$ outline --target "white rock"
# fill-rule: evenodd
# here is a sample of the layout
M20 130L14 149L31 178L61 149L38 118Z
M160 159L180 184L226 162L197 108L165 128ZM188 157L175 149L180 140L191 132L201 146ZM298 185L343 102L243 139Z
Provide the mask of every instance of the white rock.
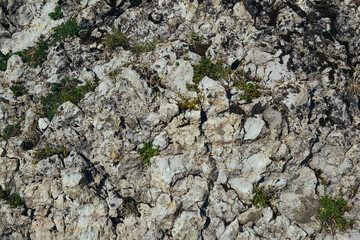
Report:
M187 97L191 96L196 97L196 92L194 95L194 92L189 92L186 87L187 83L191 84L192 82L194 72L193 69L192 65L187 61L181 60L179 60L179 66L175 66L175 65L171 66L170 70L167 77L163 79L163 83L167 86L168 86L173 90L180 93L182 96Z
M161 116L161 120L165 122L170 122L173 117L179 112L179 108L178 105L174 104L162 104L161 106L160 104L159 115Z
M257 138L261 132L261 131L265 125L265 123L259 116L257 117L252 117L247 119L244 126L246 134L245 133L244 139L247 140L252 140Z
M4 54L11 52L15 52L26 49L28 47L33 46L40 36L41 35L47 35L55 27L59 25L64 22L64 19L53 21L48 15L49 13L54 11L54 9L57 4L58 0L50 0L45 2L44 6L38 9L34 6L32 1L25 5L28 7L23 9L32 8L34 12L38 12L40 14L36 14L35 18L31 19L31 14L25 14L20 15L20 22L25 25L30 27L23 26L23 30L16 32L12 35L11 39L6 39L2 45L0 49Z
M253 185L248 181L244 178L243 178L237 177L239 178L233 178L229 179L228 183L230 184L231 188L233 188L237 193L243 202L244 200L248 202L249 202L249 199L251 199L253 194Z
M216 81L208 77L204 77L200 82L199 85L199 89L203 95L204 97L202 108L207 112L207 116L209 117L217 114L224 111L229 108L229 98L228 100L226 91L219 81Z
M50 121L46 118L39 118L38 122L38 126L41 131L43 131L47 128L50 123Z
M12 55L9 59L7 65L7 69L5 73L4 80L12 84L16 83L21 77L23 75L24 71L25 70L23 65L24 65L23 61L20 56L16 55Z
M159 148L157 149L161 150L165 149L168 146L169 142L169 138L166 132L164 131L162 132L154 138L153 143L154 146L158 146Z
M276 111L271 108L270 108L268 109L267 109L263 112L264 118L265 121L268 122L269 125L271 129L276 129L281 126L282 120L282 116L280 112Z
M200 226L203 226L206 220L205 218L194 212L189 212L183 211L179 217L176 220L171 231L172 235L175 239L198 239L198 235L199 237L201 232Z
M241 225L248 223L250 221L256 223L261 217L261 212L262 210L253 206L244 212L239 215L238 216L237 218L240 224L243 224Z
M239 224L238 219L236 219L228 226L227 227L223 234L221 235L219 239L228 240L236 239L236 237L239 231Z
M247 179L250 183L254 183L260 180L261 178L261 174L266 171L267 166L271 163L271 161L269 157L262 153L258 153L253 155L247 159L243 161L243 168L241 172L246 173L246 177Z
M251 19L251 15L246 9L243 3L244 2L239 2L235 4L233 8L233 14L237 17L241 19Z
M111 210L116 210L121 206L122 206L123 201L122 199L117 197L116 195L111 192L109 192L109 195L106 199L108 206L110 210L111 213ZM116 217L116 214L115 215Z
M309 99L309 94L307 90L302 86L299 86L300 90L299 92L295 92L295 93L290 92L287 96L283 101L284 103L290 111L291 110L296 111L296 107L301 106L308 103Z
M87 180L85 176L80 172L76 169L67 169L61 171L62 178L62 182L63 186L71 188L75 187L79 185L87 182Z

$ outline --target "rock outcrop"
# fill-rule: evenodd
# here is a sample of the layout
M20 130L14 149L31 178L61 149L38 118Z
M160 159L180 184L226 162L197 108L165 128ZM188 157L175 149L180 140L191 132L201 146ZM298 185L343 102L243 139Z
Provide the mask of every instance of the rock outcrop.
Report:
M106 1L95 0L25 1L3 0L0 5L0 190L10 189L0 200L0 239L271 239L360 239L360 179L359 158L360 150L359 57L360 1L341 1L203 0L128 0ZM325 223L319 218L323 195L335 200L340 197L352 208L342 207L345 230ZM60 6L63 17L55 20L48 15ZM11 204L10 193L23 199ZM263 198L264 204L255 201L257 197Z

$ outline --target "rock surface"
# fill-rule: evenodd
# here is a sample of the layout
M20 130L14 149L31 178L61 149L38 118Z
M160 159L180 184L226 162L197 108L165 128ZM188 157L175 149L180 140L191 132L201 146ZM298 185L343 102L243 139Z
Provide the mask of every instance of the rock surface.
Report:
M23 205L12 209L5 199L0 198L0 239L326 239L359 239L360 224L360 170L359 165L360 107L360 78L359 1L213 0L209 1L145 0L18 1L4 0L0 5L0 186L18 194L24 201ZM316 216L325 187L329 197L337 198L341 189L344 199L353 207L344 215L347 220L356 220L352 228L344 232L335 231L334 236L322 229ZM46 39L54 34L54 28L73 18L82 29L47 48L43 62L34 68L19 51L38 46L41 34ZM46 109L41 107L50 93L56 94L66 76L79 80L57 104L53 117L43 115ZM210 59L214 66L206 66L205 72L220 63L221 67L228 70L219 77L206 74L193 86L199 63L205 57ZM257 208L253 200L256 196L254 191L263 187L275 191L267 206ZM124 42L111 48L106 40L107 33L115 33L117 28ZM250 91L252 86L240 87L235 76L241 76L258 89L259 95ZM64 18L54 20L48 15L59 4ZM149 158L149 164L145 164L144 149L147 143L153 144ZM90 83L94 85L85 92L79 91ZM29 51L30 57L37 57L35 52ZM247 94L257 95L250 99Z

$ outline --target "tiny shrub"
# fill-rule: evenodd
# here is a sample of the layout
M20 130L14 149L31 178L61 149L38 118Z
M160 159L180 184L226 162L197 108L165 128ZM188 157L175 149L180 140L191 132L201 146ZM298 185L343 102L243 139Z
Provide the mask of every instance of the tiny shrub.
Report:
M130 214L134 214L138 212L137 205L135 201L131 198L125 198L122 204L122 206L125 211L126 212Z
M108 33L104 36L103 41L103 42L108 50L112 49L117 46L121 46L125 48L127 48L129 44L129 42L127 38L124 33L122 33L117 29L113 29L113 33Z
M51 36L51 40L50 45L54 45L56 42L60 42L64 41L67 37L73 37L77 34L82 30L84 30L85 29L77 25L76 20L74 17L66 22L61 24L60 26L53 28L54 32Z
M42 96L40 99L42 106L42 112L41 117L45 117L51 120L54 116L59 106L67 101L71 101L72 103L77 104L84 96L88 91L93 91L96 85L92 83L88 82L83 86L76 87L78 86L76 85L82 82L76 79L70 79L69 77L65 77L60 83L55 83L51 88L52 93L49 93L46 97Z
M56 6L54 10L55 11L48 14L50 18L54 20L58 20L62 18L63 18L63 12L61 10L60 6Z
M186 83L186 86L187 90L191 91L200 92L200 91L197 84L192 84Z
M10 55L6 54L8 55L4 55L0 50L0 71L6 71L7 67L7 62L10 57Z
M140 54L144 52L150 52L155 50L156 46L157 45L163 42L161 40L157 40L155 41L142 44L133 44L130 49L132 53L136 54Z
M32 67L35 68L40 65L46 60L47 56L47 51L49 47L49 43L48 40L44 40L44 36L40 36L39 41L35 43L36 45L25 50L14 53L18 55L22 58L22 59Z
M274 199L276 196L276 189L274 186L270 185L266 188L266 190L264 186L258 187L253 189L253 193L255 193L255 198L250 200L251 203L257 207L255 208L259 208L259 206L263 208L270 206L270 201Z
M199 63L193 67L194 69L194 74L193 79L192 81L196 84L197 84L206 76L214 80L219 80L220 77L230 71L228 69L224 69L222 66L223 61L219 61L214 64L213 64L209 58L202 57Z
M7 140L13 137L20 135L20 125L21 121L19 121L15 124L10 124L6 126L2 133L2 139L6 141Z
M19 195L15 193L11 194L11 189L3 190L0 185L0 198L6 201L6 204L9 204L11 208L15 208L24 205L24 201L21 199Z
M35 42L35 46L30 47L25 50L14 53L14 54L18 55L27 63L32 67L35 68L40 65L46 60L47 56L47 52L50 46L52 46L58 42L62 42L68 37L73 37L82 30L86 29L77 25L74 17L66 22L57 27L53 28L53 34L49 38L45 39L45 36L41 35L38 40L38 42ZM0 70L5 71L7 66L7 62L11 55L5 55L0 52Z
M153 144L150 142L145 142L144 145L144 147L139 150L141 154L141 160L142 160L144 164L149 164L150 162L151 157L158 155L157 147L155 148L153 148Z
M247 82L243 79L239 81L234 81L234 85L240 89L245 91L245 94L241 96L242 101L243 100L247 100L245 101L250 102L253 101L251 100L260 96L260 92L259 90L260 86L258 83L254 84L250 82Z
M69 154L69 153L64 145L58 148L50 148L45 140L45 147L41 149L37 149L35 152L34 156L35 160L34 160L33 164L37 164L39 161L52 156L55 155L59 155L62 159L66 158Z
M195 99L191 100L187 99L183 99L183 101L179 103L180 108L184 110L190 109L193 110L200 110L201 108L201 103L199 99Z
M16 84L14 86L13 84L10 88L12 91L15 97L18 97L28 93L28 90L23 87L22 85Z
M316 217L321 223L321 228L334 235L337 229L341 232L343 232L348 229L351 229L353 224L354 224L354 220L348 221L342 217L345 212L350 210L350 207L345 200L342 195L340 190L340 197L335 200L331 198L327 195L325 189L325 195L320 198L321 206L317 213Z
M242 101L243 100L247 100L245 101L250 102L255 98L259 97L261 92L260 91L260 86L259 82L261 81L261 78L253 78L247 77L244 71L240 70L236 70L235 69L234 74L232 74L234 86L246 92L241 96Z

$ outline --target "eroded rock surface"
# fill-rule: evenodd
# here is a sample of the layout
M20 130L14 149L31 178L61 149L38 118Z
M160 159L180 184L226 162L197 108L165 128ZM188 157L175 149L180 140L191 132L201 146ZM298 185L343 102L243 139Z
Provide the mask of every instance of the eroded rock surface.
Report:
M356 222L348 232L336 232L336 239L359 239L360 224L359 113L359 45L360 6L358 1L293 1L235 0L231 1L129 0L107 1L92 0L72 1L5 1L0 2L0 60L6 59L7 65L0 74L0 186L18 194L26 203L13 209L4 199L0 199L0 239L268 239L330 239L331 235L321 228L316 216L325 187L329 196L336 198L341 190L346 201L354 207L344 217ZM34 69L18 52L37 45L39 36L50 37L53 29L73 18L82 30L50 46L42 63ZM40 116L42 101L67 76L78 79L77 88L92 82L94 87L82 95L80 101L62 101L53 117ZM195 67L204 57L228 70L218 79L203 75L194 88ZM266 207L256 208L254 190L273 185L275 193ZM246 96L248 89L238 87L234 75L241 70L245 79L253 79L260 93L251 99ZM116 28L126 39L122 45L110 48L103 39ZM54 21L48 15L59 4L64 16ZM145 143L153 143L148 165L142 153ZM26 93L15 95L14 85L25 87Z

